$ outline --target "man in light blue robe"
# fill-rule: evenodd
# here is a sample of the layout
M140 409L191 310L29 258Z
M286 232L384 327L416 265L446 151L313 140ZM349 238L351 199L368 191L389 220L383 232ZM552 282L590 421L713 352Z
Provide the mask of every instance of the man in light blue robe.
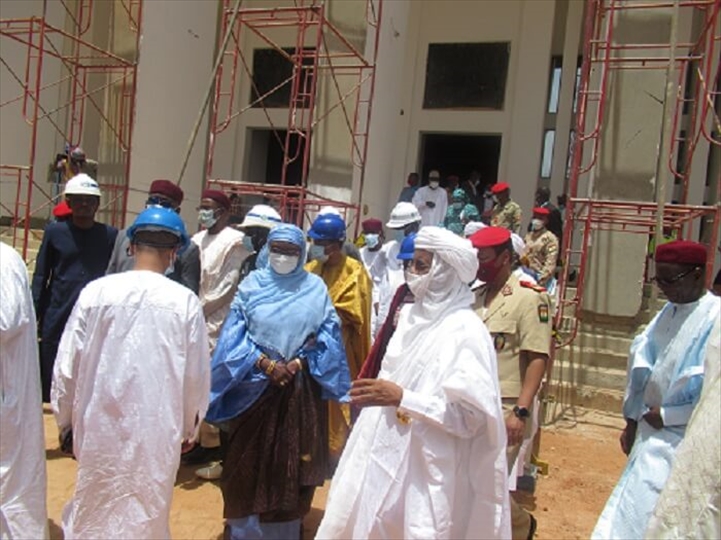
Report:
M621 435L621 448L630 458L591 535L595 539L625 539L642 538L659 495L669 475L677 448L683 439L688 422L701 394L704 378L704 362L710 343L720 338L711 331L721 311L721 301L704 288L704 268L708 251L702 244L686 241L675 241L659 246L656 251L656 282L669 301L631 345L628 372L628 380L623 409L627 424Z

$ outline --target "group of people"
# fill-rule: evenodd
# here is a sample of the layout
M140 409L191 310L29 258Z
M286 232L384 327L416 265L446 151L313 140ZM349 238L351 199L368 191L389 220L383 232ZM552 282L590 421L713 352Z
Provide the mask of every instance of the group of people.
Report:
M372 218L363 222L364 247L355 250L342 215L333 208L322 209L306 232L283 221L277 210L261 204L250 209L237 229L230 225L231 200L220 190L204 190L197 211L201 231L190 237L178 213L184 194L175 183L159 179L151 184L145 208L126 231L95 223L101 192L95 180L81 173L67 182L64 195L72 214L46 227L31 290L23 262L11 248L1 245L2 489L0 537L46 538L45 473L41 400L51 403L60 434L60 448L78 460L76 489L63 514L64 538L167 538L174 477L181 461L210 464L196 472L201 478L218 479L224 502L225 538L299 538L316 488L332 477L328 502L316 538L534 538L537 520L513 500L512 491L528 460L538 414L537 396L551 353L552 299L545 287L555 271L558 243L547 191L540 192L525 242L520 237L521 216L506 184L499 184L490 225L471 219L470 199L454 191L451 209L431 183L394 207L387 222ZM703 288L704 245L676 240L656 249L656 283L670 301L632 345L621 444L630 461L594 532L595 538L685 537L718 533L718 423L711 441L707 437L719 409L719 300ZM39 363L36 320L40 328Z

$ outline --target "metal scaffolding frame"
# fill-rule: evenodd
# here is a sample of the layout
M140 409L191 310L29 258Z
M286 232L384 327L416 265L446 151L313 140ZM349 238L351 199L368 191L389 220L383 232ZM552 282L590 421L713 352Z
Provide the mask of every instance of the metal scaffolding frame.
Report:
M319 124L337 109L341 111L351 139L351 163L359 178L359 188L354 197L358 202L362 199L375 78L382 7L382 0L366 0L367 39L372 39L370 58L357 48L329 18L324 1L297 0L292 7L233 9L233 0L222 0L221 30L218 34L220 54L224 56L215 75L215 89L212 101L206 163L206 183L239 195L256 196L276 205L283 218L300 225L322 206L331 205L339 208L349 221L348 228L354 226L356 234L359 226L359 205L320 196L307 190L313 135ZM218 138L246 112L259 106L283 154L282 172L279 185L218 178L213 171ZM242 39L245 34L252 34L288 61L292 67L291 76L262 95L253 79L252 67L252 51L243 51ZM287 122L284 126L275 125L265 104L269 97L287 86L291 88L287 109ZM239 84L244 77L249 81L257 97L246 105L238 104ZM291 29L295 34L294 47L277 43L270 34L277 28ZM330 83L335 92L327 103L319 104L318 91L322 80ZM299 185L289 184L288 168L296 163L301 165L301 179ZM343 92L338 82L341 77L352 80L352 88ZM286 132L285 141L277 134L278 129ZM229 31L231 38L224 49L225 37ZM348 100L355 101L351 113Z
M710 121L721 134L721 122L713 104L719 100L719 72L718 57L721 46L721 0L677 0L657 3L625 0L587 0L584 28L583 53L574 142L561 256L564 263L559 282L559 299L554 321L559 337L555 345L556 349L570 345L576 337L583 317L583 297L591 235L595 231L620 231L660 237L664 227L689 240L693 233L693 223L702 220L709 226L708 245L717 246L721 221L721 205L697 206L687 204L692 159L701 136L712 145L721 147L721 139L708 132L706 125ZM663 190L655 202L614 201L579 197L579 181L591 173L596 166L609 96L609 77L614 70L642 70L662 69L667 71L667 103L672 108L661 138L663 146L659 149L658 185L663 186L667 172L680 179L682 196L679 204L666 204ZM615 43L614 35L618 15L628 10L673 9L670 43ZM697 10L704 22L695 42L678 43L676 37L679 10ZM681 170L676 169L677 148L682 141L685 145ZM685 108L689 118L685 136L680 136L680 123ZM714 250L710 248L705 277L710 283ZM716 181L715 192L721 195L721 177ZM595 104L595 114L589 113L589 104ZM575 271L575 283L569 279Z
M137 58L130 60L92 42L92 30L102 23L127 26L134 34L136 56L142 15L142 0L116 0L113 6L114 16L108 20L97 15L98 7L96 0L79 0L71 7L62 0L52 7L62 6L63 27L49 21L49 0L43 0L42 10L37 16L0 19L0 44L18 43L25 47L24 71L19 73L2 54L4 47L0 47L0 69L3 77L9 77L18 83L19 95L0 104L0 114L10 114L10 106L19 103L23 121L31 127L26 156L17 158L20 164L0 163L0 181L15 190L12 202L1 203L3 214L9 217L9 225L3 227L5 234L10 233L13 245L27 258L29 237L33 218L47 219L50 207L62 196L48 187L45 164L51 162L54 156L39 156L39 134L45 129L52 130L67 148L81 144L87 113L92 109L100 120L100 134L105 136L107 153L116 156L114 163L121 172L114 174L120 182L105 182L108 176L103 173L101 161L98 181L104 193L100 210L113 225L122 226L126 208L132 131L136 90ZM49 91L60 92L67 91L68 100L49 111L42 104L42 96ZM49 61L58 61L62 67L59 80L49 81L46 66ZM96 88L88 78L104 75L106 83Z

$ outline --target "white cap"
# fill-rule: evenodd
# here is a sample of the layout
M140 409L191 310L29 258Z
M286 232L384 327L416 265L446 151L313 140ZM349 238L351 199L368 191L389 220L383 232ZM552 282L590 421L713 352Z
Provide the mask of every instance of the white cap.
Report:
M487 227L487 225L481 222L473 222L473 221L466 224L464 228L464 236L467 238L471 236L483 228Z
M524 255L526 250L526 246L524 241L519 235L515 233L511 233L511 239L514 251L520 258Z
M282 219L278 212L270 206L260 204L262 205L255 205L245 216L242 223L239 226L239 228L252 227L262 227L270 229L274 228L278 224L282 223Z
M92 178L86 174L81 173L68 180L65 185L64 192L65 195L82 195L101 196L101 192L98 183Z
M338 208L328 205L330 206L327 206L321 207L317 215L319 216L322 215L326 215L330 214L332 215L336 215L342 218L343 218L343 216Z
M439 171L435 170L431 170L428 177L430 178L428 179L440 179L440 175Z
M405 227L405 226L415 222L421 221L420 213L414 204L407 202L400 202L396 204L391 213L390 219L386 224L387 227L393 229L399 229Z

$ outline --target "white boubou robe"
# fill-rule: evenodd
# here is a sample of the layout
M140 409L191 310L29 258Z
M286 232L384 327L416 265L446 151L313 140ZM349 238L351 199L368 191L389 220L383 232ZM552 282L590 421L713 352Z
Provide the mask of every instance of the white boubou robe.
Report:
M619 539L642 538L660 493L669 476L677 448L682 441L691 415L701 393L704 380L704 360L710 343L720 338L712 333L712 328L721 311L721 299L708 292L697 301L687 304L667 303L640 335L636 337L631 347L628 371L628 380L623 409L624 417L636 420L638 424L636 438L626 466L600 517L592 534L593 539ZM651 407L660 407L664 427L658 431L641 418Z
M349 439L332 482L325 514L317 533L317 539L377 538L436 539L511 538L505 446L506 437L500 401L495 355L490 337L482 322L468 307L448 314L423 338L413 338L411 348L403 336L414 329L409 321L411 310L402 310L397 330L389 344L379 377L395 382L404 389L401 407L371 407L363 409Z
M419 211L422 221L422 226L438 226L442 224L445 218L448 207L448 196L446 190L441 187L433 189L428 186L425 186L418 189L414 195L412 201ZM435 205L432 209L425 203L432 201Z
M102 538L125 539L169 538L169 514L182 440L195 438L198 419L204 417L209 397L210 369L207 331L199 300L190 290L160 274L148 271L131 271L104 277L90 283L83 289L64 331L55 365L52 393L52 403L60 431L72 426L78 469L74 496L62 512L65 538Z
M28 282L27 267L14 249L0 242L0 538L18 539L23 538L41 539L47 536L45 442L42 409L35 311Z

